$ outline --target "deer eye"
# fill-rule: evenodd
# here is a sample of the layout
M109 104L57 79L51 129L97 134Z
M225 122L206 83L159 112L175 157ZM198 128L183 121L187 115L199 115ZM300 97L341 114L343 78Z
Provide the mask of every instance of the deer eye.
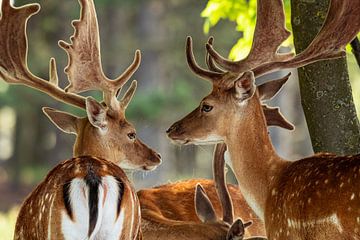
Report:
M136 133L131 133L127 134L127 135L130 140L132 140L136 139Z
M201 111L204 112L210 112L213 108L214 107L209 105L205 104L203 105L202 106Z

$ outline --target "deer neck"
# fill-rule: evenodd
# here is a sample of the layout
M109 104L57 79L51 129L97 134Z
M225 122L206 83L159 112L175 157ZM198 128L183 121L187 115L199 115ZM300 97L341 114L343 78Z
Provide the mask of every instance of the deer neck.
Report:
M265 120L259 99L254 96L248 103L247 109L239 118L233 121L230 126L225 142L228 147L228 152L231 162L231 166L235 174L239 184L240 189L247 202L262 220L264 219L264 212L267 197L270 191L273 179L282 168L285 162L276 153L269 137Z
M99 134L95 128L91 126L91 125L88 121L84 120L78 127L79 128L78 133L73 149L73 153L74 157L85 156L93 156L97 157L111 161L116 162L116 158L115 154L117 151L113 148L111 152L111 147L106 143L104 144L101 140Z

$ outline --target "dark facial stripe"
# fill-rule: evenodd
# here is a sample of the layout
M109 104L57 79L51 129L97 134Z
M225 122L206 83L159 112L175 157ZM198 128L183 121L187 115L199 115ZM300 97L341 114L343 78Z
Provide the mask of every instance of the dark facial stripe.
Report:
M91 165L88 168L87 174L84 179L86 184L89 188L89 202L88 200L89 206L89 224L88 237L90 237L96 225L98 214L99 185L101 184L101 179L94 171L94 170Z
M118 186L119 190L118 188L119 193L118 197L117 210L117 215L116 219L117 219L120 213L121 206L121 202L123 197L124 191L124 183L118 178L116 178Z
M63 199L66 211L71 220L73 220L73 215L70 200L70 189L71 181L67 182L63 185Z

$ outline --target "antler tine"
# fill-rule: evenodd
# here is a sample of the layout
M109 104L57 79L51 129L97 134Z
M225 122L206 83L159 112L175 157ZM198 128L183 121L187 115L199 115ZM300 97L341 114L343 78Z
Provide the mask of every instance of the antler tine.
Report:
M224 155L227 149L227 148L226 144L222 143L216 145L214 153L213 166L213 172L216 189L219 198L222 206L223 212L223 221L227 223L232 224L233 222L233 207L231 198L229 192L227 188L225 176L225 162Z
M218 67L214 62L212 58L208 52L209 51L206 51L205 60L207 65L209 69L209 70L220 73L224 73L225 71ZM211 44L212 46L214 39L213 37L209 37L208 42L207 42L210 46Z
M330 6L326 19L320 31L312 42L304 51L288 61L280 62L272 62L256 67L254 71L255 76L259 76L281 69L299 67L321 60L343 57L345 54L344 50L346 45L354 39L360 30L360 1L346 0L332 0Z
M117 109L120 106L116 98L117 93L122 87L131 77L139 67L141 60L141 54L138 49L135 53L134 61L119 77L114 80L112 80L106 77L103 71L101 62L100 43L99 31L97 18L93 0L78 0L81 7L80 19L72 22L74 29L74 33L70 40L70 44L63 41L59 41L59 46L65 50L68 56L68 64L65 70L70 84L64 90L75 93L78 93L90 90L101 90L104 94L104 101L108 107Z
M85 98L74 94L68 94L58 87L58 78L56 70L56 64L54 59L50 59L50 81L47 81L32 74L29 70L27 64L27 57L28 47L26 31L27 23L28 19L33 15L39 12L41 6L37 4L29 4L18 8L10 5L10 0L2 0L2 16L0 20L0 77L6 82L10 84L21 84L44 92L56 99L81 108L85 108Z
M254 34L254 38L250 52L246 58L239 61L232 61L228 60L215 51L211 44L206 45L207 50L209 53L220 66L229 71L234 72L244 72L252 69L261 64L272 61L283 61L291 58L294 56L292 53L280 54L277 51L281 44L290 36L290 32L285 27L285 17L282 0L257 0L257 20Z
M215 72L206 70L202 68L198 65L196 61L193 52L193 48L192 39L189 35L186 40L186 56L188 65L193 72L197 75L206 80L208 80L212 82L219 80L223 75L222 73Z

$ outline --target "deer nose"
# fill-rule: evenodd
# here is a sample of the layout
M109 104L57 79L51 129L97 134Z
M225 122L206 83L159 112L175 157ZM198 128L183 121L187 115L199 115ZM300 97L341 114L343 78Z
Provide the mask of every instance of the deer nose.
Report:
M167 129L166 133L169 133L176 130L177 129L178 129L179 124L176 123L174 124L168 129Z
M161 155L158 153L154 151L150 158L149 159L152 163L157 165L161 164L162 160L161 159Z

